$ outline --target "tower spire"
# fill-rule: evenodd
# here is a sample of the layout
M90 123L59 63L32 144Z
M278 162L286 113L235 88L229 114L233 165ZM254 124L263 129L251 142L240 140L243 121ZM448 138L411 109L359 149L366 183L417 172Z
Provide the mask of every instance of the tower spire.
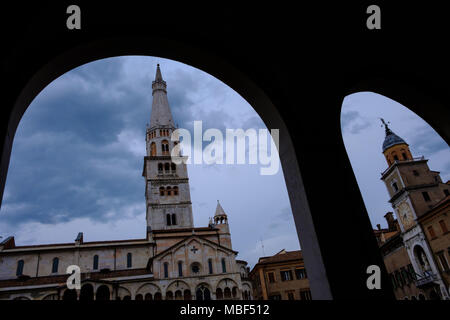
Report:
M155 79L152 83L152 93L153 97L150 124L150 128L160 127L163 128L174 128L174 123L169 104L167 97L167 85L162 76L161 69L158 63L156 71Z

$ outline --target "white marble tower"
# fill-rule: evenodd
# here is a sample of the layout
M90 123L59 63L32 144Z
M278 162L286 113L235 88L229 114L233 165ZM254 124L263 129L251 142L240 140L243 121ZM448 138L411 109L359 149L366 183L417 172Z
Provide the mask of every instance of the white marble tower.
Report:
M147 229L150 236L153 230L162 230L186 228L194 228L193 218L189 184L186 163L176 164L172 161L171 152L178 141L171 141L171 135L175 128L167 97L167 86L162 77L160 68L158 63L155 79L152 83L152 93L153 97L150 124L147 128L146 133L146 146L147 154L144 158L144 166L143 175L146 180L146 211Z

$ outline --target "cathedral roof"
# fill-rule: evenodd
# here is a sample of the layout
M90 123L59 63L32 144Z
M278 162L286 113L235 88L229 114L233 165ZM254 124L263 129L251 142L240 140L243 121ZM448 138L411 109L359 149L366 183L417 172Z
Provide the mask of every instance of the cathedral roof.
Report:
M383 119L382 120L382 121L385 127L385 131L386 135L382 148L383 152L389 148L395 145L403 144L407 144L403 139L390 130L390 129Z
M167 96L166 87L167 89L166 82L163 80L160 68L158 63L156 72L155 79L152 83L153 95L152 108L150 122L150 128L159 127L170 127L175 128L174 123L169 104Z
M219 200L217 200L217 205L215 213L215 216L226 216L226 213L225 213L223 208L222 207L219 202Z

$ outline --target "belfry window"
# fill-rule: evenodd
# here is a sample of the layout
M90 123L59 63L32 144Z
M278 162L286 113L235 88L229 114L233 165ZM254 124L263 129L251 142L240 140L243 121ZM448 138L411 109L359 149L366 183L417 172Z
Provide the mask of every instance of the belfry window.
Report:
M162 148L162 154L165 155L169 155L169 144L167 140L163 140L161 144Z
M164 169L166 173L169 173L170 168L170 164L169 163L165 163L164 165Z
M173 189L173 193L174 195L178 195L178 188L176 185Z
M178 276L181 277L183 276L182 263L180 260L178 263Z
M175 163L171 163L171 170L173 174L176 170L176 164Z
M167 226L171 226L171 215L169 214L166 215L166 220Z
M156 156L156 146L155 142L152 142L150 146L150 155L152 156Z
M16 274L17 276L21 276L23 273L24 262L23 260L19 260L17 264Z
M162 163L158 163L158 173L162 173L163 169L163 164Z
M159 191L160 189L160 196L164 196L165 194L165 188L164 187L160 187Z
M172 194L172 189L169 185L166 189L168 197L169 196L173 195Z
M59 258L55 257L53 260L52 265L52 273L57 273L58 271Z

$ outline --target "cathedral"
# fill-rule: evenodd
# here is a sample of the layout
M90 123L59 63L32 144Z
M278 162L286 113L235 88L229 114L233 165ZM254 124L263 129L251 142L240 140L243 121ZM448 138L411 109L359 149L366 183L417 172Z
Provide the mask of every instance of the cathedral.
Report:
M171 155L178 142L171 139L175 127L167 96L167 87L158 64L152 87L153 98L150 122L146 130L146 154L144 158L143 173L145 180L146 215L146 238L111 241L84 242L82 231L72 243L60 243L40 245L16 246L13 235L0 242L0 299L39 300L218 300L224 299L252 300L252 287L248 275L247 262L236 259L238 252L233 249L227 215L218 200L214 216L206 227L194 227L189 181L186 164L173 159ZM77 265L81 272L81 289L71 289L67 287L67 266ZM177 158L184 159L180 152Z

